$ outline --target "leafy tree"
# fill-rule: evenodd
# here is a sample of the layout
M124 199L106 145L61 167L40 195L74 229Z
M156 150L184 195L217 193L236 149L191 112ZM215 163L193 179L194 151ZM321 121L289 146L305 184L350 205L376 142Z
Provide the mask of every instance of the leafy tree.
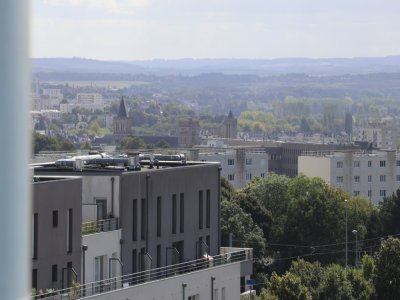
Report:
M352 292L352 287L350 282L347 278L346 270L342 267L338 265L331 265L326 268L324 275L321 279L322 280L320 288L320 299L333 300L339 299L344 300L349 300L353 299Z
M297 300L312 300L311 295L307 288L301 284L301 279L293 273L287 272L283 275L279 276L274 272L271 277L268 284L268 290L278 297L278 299Z
M376 274L374 282L375 282L376 294L378 299L400 299L400 239L391 237L388 237L382 244L380 249L376 255Z
M302 285L307 287L313 299L319 299L321 279L324 277L324 269L319 262L308 262L302 259L298 259L300 260L293 261L291 266L289 272L299 277L301 281Z
M34 147L33 152L36 154L40 152L41 151L56 151L58 148L58 142L56 138L46 136L35 132L33 138L33 143Z
M398 189L395 194L389 197L386 197L379 203L380 219L382 226L382 235L388 235L400 232L400 189Z
M372 281L365 278L362 269L355 269L352 268L347 270L347 278L352 288L352 299L359 300L366 300L371 299L374 293L374 289Z
M135 149L141 149L146 147L146 145L143 140L142 138L138 137L125 137L127 138L123 138L120 143L120 149L124 150Z

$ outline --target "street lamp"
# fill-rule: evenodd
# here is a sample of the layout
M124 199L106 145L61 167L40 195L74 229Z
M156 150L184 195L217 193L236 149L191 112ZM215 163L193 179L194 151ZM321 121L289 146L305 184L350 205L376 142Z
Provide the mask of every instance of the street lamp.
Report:
M357 268L358 264L358 244L357 246L358 242L358 231L354 229L353 231L352 229L352 232L355 236L356 240L355 247L355 265Z
M347 269L348 265L348 228L348 201L349 200L345 199L345 233L346 238L345 245L345 266Z

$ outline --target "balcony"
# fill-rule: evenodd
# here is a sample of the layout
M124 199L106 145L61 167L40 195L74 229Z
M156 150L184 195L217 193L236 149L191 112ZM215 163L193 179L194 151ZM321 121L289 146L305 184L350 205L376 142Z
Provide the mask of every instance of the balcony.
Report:
M91 221L83 222L82 225L82 235L94 234L95 233L106 232L115 230L119 229L119 225L118 218L107 218L109 219L104 219L95 221Z
M142 284L154 282L163 279L167 279L182 275L187 275L191 273L209 270L223 266L233 265L238 263L242 264L246 262L252 264L253 258L253 250L249 248L221 248L221 254L214 256L206 256L196 260L186 262L140 272L90 283L81 286L77 285L72 288L56 291L50 294L44 294L40 295L40 299L55 300L65 300L78 299L88 297L99 296L104 293L116 292L125 290L130 287L138 286ZM109 293L107 299L113 298Z

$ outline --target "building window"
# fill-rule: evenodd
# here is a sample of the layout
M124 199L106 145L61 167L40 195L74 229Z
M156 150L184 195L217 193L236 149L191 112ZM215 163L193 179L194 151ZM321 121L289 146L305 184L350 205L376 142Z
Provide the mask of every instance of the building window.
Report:
M33 229L32 236L32 257L33 259L37 259L38 257L38 215L36 212L33 217L33 222L32 231Z
M207 235L206 238L206 243L208 247L208 252L210 252L210 235Z
M228 180L230 181L234 181L234 176L235 178L234 174L228 174Z
M384 161L380 161L380 167L386 167L386 161L382 160Z
M247 173L245 178L247 179L245 180L251 180L252 178L252 174L251 173Z
M185 214L184 209L184 193L181 193L180 196L180 233L184 233Z
M57 274L58 276L57 271L58 271L57 268L57 264L53 265L52 266L52 282L57 282L58 278L56 277L58 277Z
M228 159L228 164L229 166L233 166L234 164L234 159Z
M368 197L370 197L371 199L372 195L372 190L368 190Z
M368 167L372 167L372 161L368 161Z
M198 201L199 205L198 215L199 217L199 229L203 229L203 192L201 189L199 192L199 197Z
M206 228L210 228L210 220L211 206L210 191L211 190L207 189L206 194Z
M138 214L137 205L137 199L135 199L133 200L132 213L132 240L135 241L137 240L137 218Z
M372 182L372 175L368 175L368 182Z
M355 191L354 190L353 195L356 196L360 195L360 191Z
M36 289L37 291L37 274L38 276L37 272L38 273L37 269L32 269L32 289Z
M380 175L380 182L386 182L386 175Z
M68 253L72 252L72 244L73 240L72 235L73 237L73 210L71 207L67 212L67 251Z
M355 168L361 167L360 166L360 161L354 161L353 163Z
M337 183L343 183L343 176L337 176Z
M161 267L161 245L157 245L157 258L156 267L159 268Z
M396 175L396 181L400 181L400 175Z
M245 160L246 165L252 165L252 158L246 158L246 162Z
M261 173L260 176L262 178L266 177L265 176L265 173Z
M386 190L380 190L380 196L382 197L386 197Z
M176 198L176 194L173 194L172 197L172 234L176 234L177 214L177 207Z
M337 168L343 168L343 161L338 161L337 164Z
M360 176L356 175L355 177L354 175L354 181L355 183L359 183L360 181Z
M162 223L161 219L162 213L162 206L161 197L159 197L161 196L157 197L157 237L160 237L161 235L161 227Z
M132 273L138 272L137 271L137 251L138 250L134 249L132 251Z
M400 160L396 160L396 166L400 166Z
M141 240L145 240L146 236L146 200L147 199L143 198L141 200Z
M58 210L54 210L52 213L52 221L53 227L57 227L58 225Z

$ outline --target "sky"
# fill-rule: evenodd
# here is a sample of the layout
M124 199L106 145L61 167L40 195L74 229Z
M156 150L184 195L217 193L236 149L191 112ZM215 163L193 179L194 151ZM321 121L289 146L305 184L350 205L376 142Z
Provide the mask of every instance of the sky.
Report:
M136 60L159 59L201 58L231 58L268 59L288 57L326 58L339 57L380 57L400 54L400 0L395 0L32 0L31 39L31 56L35 58L52 57L76 57L107 60Z

